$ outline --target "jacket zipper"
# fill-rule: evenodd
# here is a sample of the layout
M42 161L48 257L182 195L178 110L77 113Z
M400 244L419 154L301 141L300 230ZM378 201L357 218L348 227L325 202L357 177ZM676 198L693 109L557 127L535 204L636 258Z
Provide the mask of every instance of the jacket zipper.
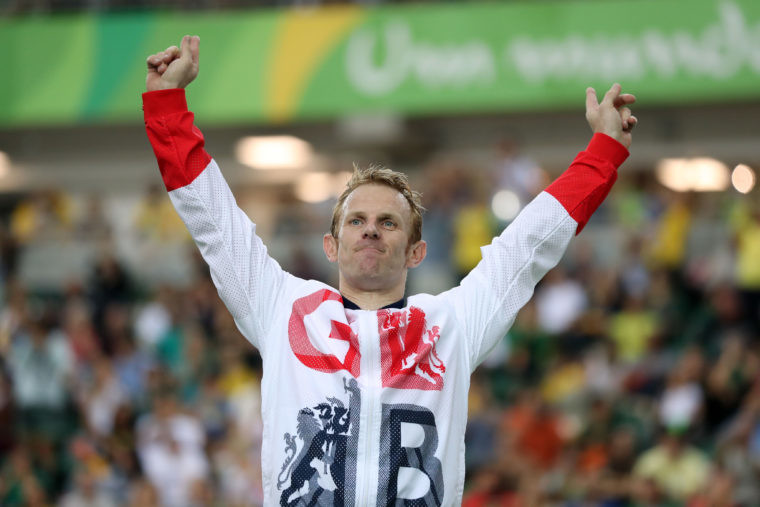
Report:
M374 354L375 350L375 343L369 342L367 347L368 355L368 366L367 377L369 381L367 385L368 401L367 407L368 411L366 419L365 444L364 462L362 472L363 481L362 488L361 500L358 505L362 507L370 505L369 498L373 475L372 450L374 418L374 400L376 393L375 379L376 375L375 360ZM377 317L375 312L374 316L366 316L368 321L372 318L372 322L376 327ZM362 322L363 326L367 322ZM373 506L377 502L372 502Z

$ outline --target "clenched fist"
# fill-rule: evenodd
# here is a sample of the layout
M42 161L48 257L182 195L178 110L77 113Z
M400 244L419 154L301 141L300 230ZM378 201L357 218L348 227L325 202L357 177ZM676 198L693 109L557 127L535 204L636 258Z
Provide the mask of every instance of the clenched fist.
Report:
M152 91L171 88L184 88L195 79L199 70L199 37L186 35L181 42L181 47L171 46L164 51L152 55L147 58L148 73L146 79L146 91Z

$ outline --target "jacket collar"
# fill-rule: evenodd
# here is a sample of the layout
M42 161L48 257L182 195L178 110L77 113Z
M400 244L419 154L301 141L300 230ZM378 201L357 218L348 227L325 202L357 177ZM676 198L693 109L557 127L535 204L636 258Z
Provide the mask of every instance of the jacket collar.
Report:
M388 308L401 309L406 306L406 297L383 307L380 309L390 309ZM345 309L358 310L362 310L359 306L352 301L343 296L342 295L343 304Z

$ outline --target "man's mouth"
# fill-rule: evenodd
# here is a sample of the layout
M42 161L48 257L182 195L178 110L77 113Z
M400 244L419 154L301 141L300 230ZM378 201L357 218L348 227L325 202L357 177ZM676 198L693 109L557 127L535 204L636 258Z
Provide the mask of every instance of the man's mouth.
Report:
M382 253L385 251L379 247L372 245L362 245L357 248L357 251L362 251L367 250L376 251Z

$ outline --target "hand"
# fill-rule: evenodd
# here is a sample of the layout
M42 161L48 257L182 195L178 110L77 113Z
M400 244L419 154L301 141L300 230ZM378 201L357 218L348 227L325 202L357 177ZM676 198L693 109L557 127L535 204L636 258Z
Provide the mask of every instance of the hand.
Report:
M595 89L590 87L586 91L586 118L594 133L603 133L617 140L627 148L631 145L632 139L631 132L637 123L637 119L626 106L635 103L635 96L631 94L621 94L621 84L615 83L605 94L600 104L598 101Z
M146 79L146 91L152 91L171 88L184 88L195 79L199 70L199 37L185 35L182 40L180 49L172 45L164 51L152 55L147 58L148 73Z

